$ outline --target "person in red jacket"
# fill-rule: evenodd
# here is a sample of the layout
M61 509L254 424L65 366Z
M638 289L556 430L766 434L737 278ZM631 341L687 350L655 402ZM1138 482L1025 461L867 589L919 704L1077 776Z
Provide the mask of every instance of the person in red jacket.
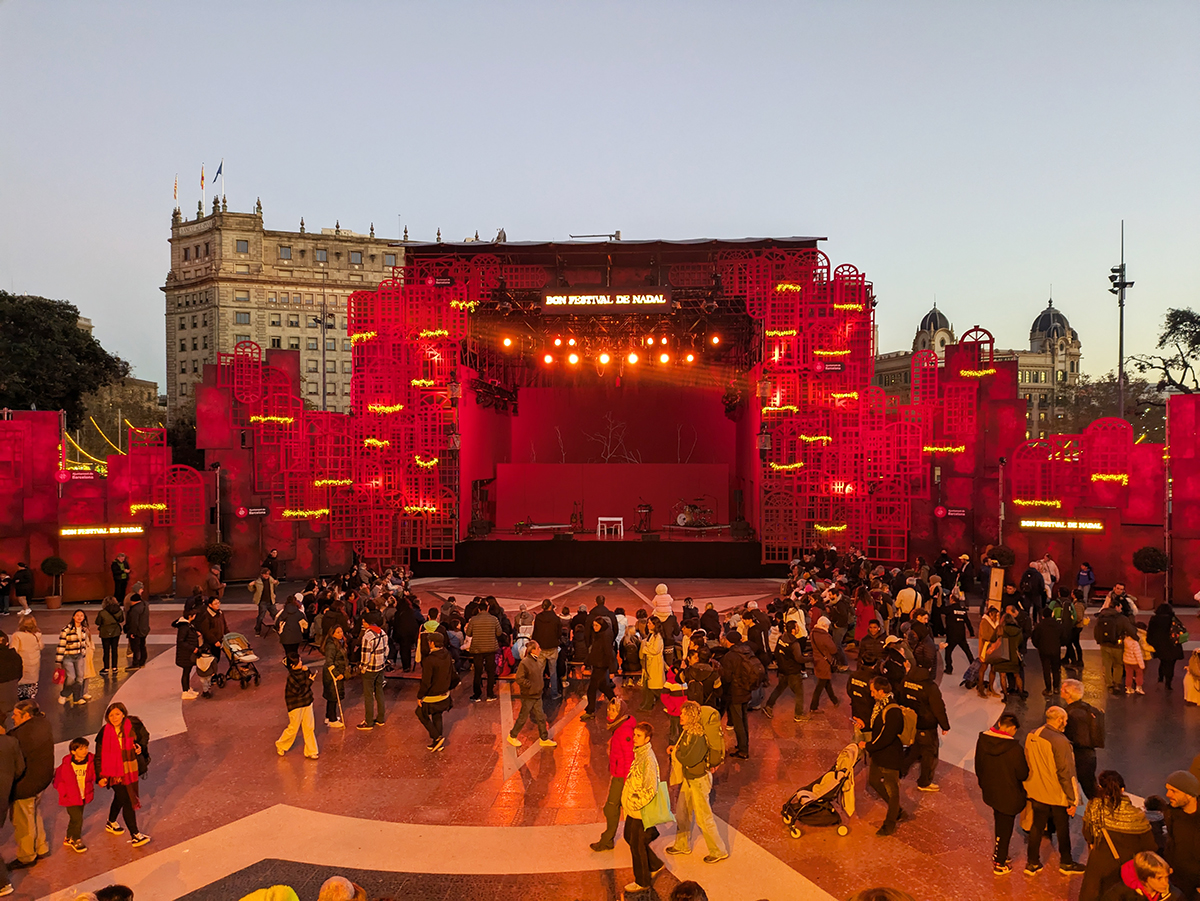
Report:
M93 756L89 749L89 740L79 737L70 741L69 752L63 759L54 774L53 784L58 793L60 806L66 807L69 820L64 845L80 853L88 850L81 837L84 807L94 799L95 776Z
M606 828L599 841L589 844L595 852L613 850L621 809L621 797L634 757L633 733L637 722L631 715L625 702L619 699L611 699L608 703L606 712L608 728L611 734L609 749L610 788L604 807Z

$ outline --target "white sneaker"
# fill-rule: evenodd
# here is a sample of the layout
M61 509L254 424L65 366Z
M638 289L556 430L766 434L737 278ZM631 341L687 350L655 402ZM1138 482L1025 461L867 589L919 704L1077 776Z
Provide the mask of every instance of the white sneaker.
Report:
M84 694L83 696L82 694L82 699L86 701L92 699L92 695L88 694Z
M330 721L326 724L331 728L345 728L344 722L340 721Z
M32 614L32 610L27 607L21 611L21 614L27 616Z
M68 701L67 697L60 695L57 702L61 705L66 705Z
M200 695L195 691L189 690L181 693L181 699L186 700L190 700L195 699Z

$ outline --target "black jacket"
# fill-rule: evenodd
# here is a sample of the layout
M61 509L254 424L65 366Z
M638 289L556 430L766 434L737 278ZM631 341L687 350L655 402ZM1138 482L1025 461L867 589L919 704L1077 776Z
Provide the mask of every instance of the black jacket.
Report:
M755 657L753 650L746 642L740 642L729 648L721 660L720 667L720 676L723 686L727 687L729 702L733 704L746 704L750 699L752 693L739 686L735 675L740 667L751 666L745 658Z
M32 570L27 567L23 568L18 568L12 577L12 584L15 596L20 597L31 598L34 590L34 583Z
M222 641L227 630L224 614L219 612L213 616L208 607L198 612L194 620L195 627L199 633L204 644L213 645Z
M177 666L185 668L194 665L199 648L200 637L194 625L183 616L173 622L173 627L177 629L175 660Z
M718 612L714 609L710 610L706 610L700 617L700 622L701 626L709 637L715 640L720 634L720 618Z
M1057 658L1061 654L1062 642L1062 630L1061 623L1052 616L1046 615L1041 618L1033 630L1032 637L1033 644L1041 656L1047 658Z
M1014 737L1009 737L990 730L980 733L975 750L975 773L985 803L1000 814L1015 815L1021 813L1025 809L1027 798L1023 782L1029 777L1029 767L1022 744Z
M861 719L865 728L869 728L874 702L870 692L870 683L875 674L873 670L866 666L860 665L859 669L852 673L847 682L847 692L850 702L852 716Z
M536 614L531 638L543 649L552 650L560 647L562 640L562 622L558 614L553 610L543 611Z
M17 682L23 674L23 662L19 652L8 646L0 647L0 683Z
M1176 661L1183 659L1184 649L1171 634L1173 624L1179 622L1172 612L1165 611L1160 609L1154 615L1149 622L1147 630L1147 642L1155 649L1155 656L1161 660Z
M1081 700L1071 703L1065 707L1068 717L1064 733L1075 749L1092 749L1092 718L1095 708Z
M454 672L453 660L448 650L444 647L432 651L422 657L421 665L422 671L418 694L418 698L433 697L448 694L451 689Z
M902 703L916 711L918 729L924 731L932 730L939 726L945 731L950 729L948 718L943 698L938 686L927 669L916 667L909 672L904 683L905 696Z
M610 630L610 639L615 638L618 630L618 625L615 613L603 604L597 603L591 610L588 615L587 624L590 633L592 624L598 619L603 619L607 625L606 627ZM536 629L537 618L535 616L535 627Z
M143 598L130 606L126 614L125 631L127 635L142 638L147 637L151 631L148 605Z
M312 682L315 675L305 668L298 668L287 667L287 679L285 687L285 702L288 711L312 706L313 702Z
M0 735L0 797L6 800L12 796L12 789L18 777L25 769L25 760L18 739L11 735ZM8 812L8 804L4 803L0 809L0 825Z
M684 671L683 676L687 683L687 698L703 705L711 701L715 692L715 686L718 676L717 671L709 664L701 662L694 665L689 665Z
M594 670L610 670L614 668L615 662L615 653L613 647L613 633L606 627L597 632L587 626L590 642L585 663Z
M44 715L37 715L16 727L9 733L17 739L25 764L24 770L13 787L12 798L16 800L34 797L44 791L52 783L55 767L54 744L52 727Z
M969 617L968 610L961 604L956 602L945 607L943 611L943 616L947 637L953 642L964 640L969 631L971 638L976 635Z
M802 645L799 639L784 635L779 638L776 646L775 657L779 675L783 677L794 675L804 672L806 668Z
M867 634L860 640L858 650L858 658L861 663L872 668L882 657L884 648L884 637L881 635L873 637Z
M904 724L903 713L899 706L881 707L879 714L874 716L870 722L871 739L867 743L866 749L873 765L883 768L897 770L902 769L905 751L900 739Z

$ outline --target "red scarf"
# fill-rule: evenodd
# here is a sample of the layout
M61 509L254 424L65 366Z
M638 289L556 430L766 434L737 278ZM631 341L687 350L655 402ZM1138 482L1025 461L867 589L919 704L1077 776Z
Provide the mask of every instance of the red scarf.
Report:
M138 765L132 726L127 716L122 722L118 736L118 729L107 722L102 732L101 777L109 780L110 785L123 784L127 786L135 809L140 808L138 793Z

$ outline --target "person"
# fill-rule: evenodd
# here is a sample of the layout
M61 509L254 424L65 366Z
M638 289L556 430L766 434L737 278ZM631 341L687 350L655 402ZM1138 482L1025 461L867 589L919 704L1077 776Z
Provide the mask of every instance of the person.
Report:
M838 650L829 631L830 623L829 617L821 616L813 627L810 637L810 644L812 652L814 672L817 682L812 694L809 711L814 713L818 710L821 691L825 691L832 704L837 707L840 703L833 691L831 683L833 668L836 664Z
M21 618L17 631L10 637L10 645L20 654L22 661L22 675L18 685L18 700L36 699L39 685L41 662L41 655L44 645L42 634L34 617L30 615Z
M123 603L127 591L131 570L126 553L117 553L110 567L114 585L113 594L119 604Z
M996 674L994 666L985 659L986 655L998 636L1001 628L1001 614L999 602L989 602L986 611L981 618L977 637L978 641L977 656L981 662L976 689L982 699L996 696L993 686Z
M12 713L14 727L11 733L17 740L24 763L23 770L13 786L11 796L11 812L17 848L17 858L8 868L13 869L30 867L50 853L40 807L42 793L52 784L54 769L54 743L51 725L34 701L20 701Z
M86 680L86 659L89 648L90 631L86 612L77 609L60 633L56 654L56 665L64 674L59 700L60 705L71 703L82 705L92 698L90 694L85 694Z
M978 735L974 757L976 778L985 804L992 809L994 824L993 874L999 876L1011 873L1011 860L1009 851L1015 820L1025 808L1027 799L1024 783L1030 773L1024 751L1015 738L1021 722L1014 714L1004 713L990 729Z
M348 658L346 652L344 631L340 624L335 624L323 637L322 650L324 661L322 668L322 678L323 696L326 702L324 724L331 728L345 728L341 701L345 698L345 677L349 669Z
M384 670L388 648L387 634L382 630L382 619L377 611L369 610L363 617L361 638L360 667L363 682L364 720L355 727L361 731L370 731L377 725L384 725L386 721L383 690L384 682Z
M668 901L709 901L708 895L702 887L696 882L692 880L688 880L677 883L671 891Z
M1082 649L1080 643L1083 626L1086 616L1086 604L1082 591L1077 588L1069 598L1064 597L1063 601L1064 609L1063 613L1065 654L1063 660L1063 664L1077 671L1081 669L1083 665Z
M621 803L626 816L624 836L631 850L635 881L625 886L625 892L630 893L648 890L654 877L663 869L664 865L649 845L658 838L658 827L644 827L641 813L655 798L659 790L659 766L651 745L653 726L647 722L639 722L633 732L634 757L622 789Z
M97 630L102 643L102 667L99 671L101 675L116 674L118 670L120 637L125 616L120 600L115 596L105 597L101 610L97 613L96 620Z
M903 685L905 697L902 703L916 711L916 732L914 740L905 753L902 775L906 775L913 764L919 761L920 768L917 786L920 791L937 792L941 788L933 781L938 761L940 743L938 728L945 734L951 730L944 701L940 690L930 670L915 666L906 676Z
M1129 619L1122 613L1121 598L1124 594L1124 583L1117 583L1095 618L1094 637L1100 647L1105 684L1110 692L1117 695L1124 694L1123 673L1124 638L1128 636L1136 637L1136 631Z
M196 660L203 656L213 657L212 665L202 672L198 664L198 672L200 676L202 697L211 698L211 686L212 678L216 671L221 652L224 637L228 632L225 616L221 611L221 600L217 597L211 597L203 609L193 619L201 640L201 648Z
M749 759L749 736L747 710L752 694L761 681L761 674L755 669L755 665L761 666L751 649L743 640L739 632L735 630L726 630L721 639L722 645L727 650L720 662L720 679L726 689L726 711L736 739L736 748L729 756L744 759Z
M1053 616L1048 615L1041 618L1034 627L1032 635L1033 643L1038 652L1045 686L1043 693L1044 697L1050 697L1061 690L1062 676L1062 623Z
M1185 706L1200 706L1200 648L1195 648L1190 656L1184 676L1184 700Z
M453 702L450 692L457 680L457 673L452 657L444 645L444 636L437 631L429 635L429 651L421 656L421 678L418 690L418 704L416 715L428 733L430 741L427 747L431 752L441 751L445 746L443 723L443 714L452 708Z
M610 781L608 794L603 809L605 815L606 827L599 840L590 844L592 850L599 852L613 849L620 816L624 785L634 758L634 732L636 724L625 702L614 697L609 699L606 708L607 727L610 734L609 743L609 767Z
M712 664L712 653L706 642L690 648L683 676L687 684L686 695L690 700L694 700L703 705L713 706L717 704L719 690L716 686L718 682L718 673Z
M868 624L866 633L859 643L858 650L858 659L861 665L872 668L882 659L885 647L882 627L877 619L872 619Z
M700 626L710 638L720 635L721 629L719 613L716 611L713 603L707 601L704 612L700 615Z
M1025 634L1018 620L1019 612L1013 602L1006 606L1005 613L1000 622L996 635L1002 643L1007 645L1007 656L992 663L993 674L1001 674L1005 697L1014 693L1024 700L1027 696L1023 674L1024 668L1022 655L1025 642Z
M1062 685L1061 695L1068 715L1068 721L1064 733L1072 746L1077 778L1085 797L1092 798L1096 793L1096 749L1105 746L1105 722L1103 713L1083 700L1084 686L1080 680L1065 680Z
M19 699L18 690L23 671L23 662L21 656L10 646L8 636L0 630L0 728L4 724Z
M86 738L78 737L70 741L68 753L64 756L53 777L53 784L58 794L60 806L67 808L68 823L64 845L79 853L85 852L88 848L82 839L83 812L86 805L91 803L94 797L95 776L93 755L90 751L90 743Z
M497 700L496 687L497 674L496 653L499 649L500 621L485 608L480 608L466 625L465 634L471 639L470 652L473 658L474 672L472 701L478 702L484 699L484 675L486 672L486 697L488 701Z
M868 784L888 804L884 822L876 832L880 835L893 835L901 815L899 787L899 772L903 764L904 750L901 738L904 727L904 713L894 701L891 682L885 677L875 676L871 683L871 694L874 704L869 724L870 737L859 741L859 747L866 750L869 756Z
M209 598L223 599L223 593L227 586L221 579L221 567L217 564L213 564L210 569L205 585L205 591Z
M1164 683L1167 691L1172 691L1176 665L1184 657L1184 650L1180 640L1184 633L1183 625L1177 618L1171 605L1166 602L1158 606L1147 627L1146 640L1153 648L1155 656L1159 661L1157 682Z
M24 561L17 562L17 567L12 579L12 586L16 601L21 607L20 614L28 617L32 612L29 606L29 600L34 594L34 581L32 571Z
M946 675L953 674L952 656L954 649L961 648L968 658L968 666L974 662L974 656L967 641L968 632L973 639L975 633L968 611L960 594L956 592L951 594L951 602L943 608L943 623L947 638L944 654Z
M176 630L175 663L181 670L181 700L194 700L199 694L191 689L191 674L196 662L200 647L200 636L194 624L196 609L185 612L171 624Z
M514 680L519 690L520 710L507 739L509 744L515 747L521 747L521 742L518 736L527 721L531 719L536 726L539 736L539 744L543 747L555 747L558 743L549 738L546 716L543 708L544 676L545 661L540 656L540 647L536 641L530 639L526 645L524 654L515 674Z
M653 710L657 696L662 691L665 679L664 670L664 641L661 621L652 616L647 622L649 631L640 648L640 656L642 671L643 701L638 709L643 712Z
M686 701L680 711L681 736L667 751L673 762L672 779L677 765L681 781L675 812L677 826L675 839L665 850L672 855L690 854L691 831L693 822L698 825L708 850L703 862L716 863L729 857L727 848L718 833L709 798L712 789L713 773L723 760L726 751L718 711L700 705L693 701Z
M1141 851L1156 850L1156 843L1145 813L1133 804L1125 792L1125 782L1117 771L1105 770L1097 778L1097 794L1087 804L1083 818L1083 838L1090 848L1078 901L1099 901L1111 887L1120 883L1120 867Z
M802 646L799 640L797 624L793 621L785 622L785 628L775 647L775 656L777 668L777 683L763 708L763 714L772 718L774 705L785 689L790 689L794 699L794 722L802 722L804 710L804 690L805 664Z
M261 569L265 569L271 578L277 582L280 575L280 564L279 553L277 549L272 548L262 562Z
M561 698L561 687L558 669L558 660L562 636L562 621L554 610L552 600L546 599L542 602L540 611L535 615L531 639L538 644L549 676L548 683L550 698L556 700Z
M145 756L147 749L143 743L147 738L136 730L124 704L117 702L109 705L105 715L105 722L96 739L94 760L97 786L110 788L113 793L105 830L114 835L123 835L125 831L117 821L118 812L122 813L134 847L141 847L150 841L150 837L139 830L136 811L140 808L139 782L140 770L139 758Z
M284 756L294 743L298 731L303 733L304 756L308 759L318 759L319 751L315 736L312 683L315 677L297 655L289 655L286 659L287 677L285 685L285 702L289 721L275 744L279 756Z
M1125 686L1125 694L1145 694L1143 685L1146 665L1142 647L1135 625L1135 635L1124 635L1122 661L1124 666Z
M1069 818L1074 816L1079 801L1075 778L1075 768L1071 745L1063 733L1068 719L1067 712L1061 707L1053 706L1047 709L1045 724L1026 736L1025 751L1030 773L1024 785L1032 806L1033 822L1028 837L1028 850L1025 875L1035 875L1043 869L1040 859L1040 846L1048 822L1053 821L1059 847L1060 862L1059 871L1066 876L1084 872L1083 867L1073 861L1071 847Z
M0 567L0 616L7 616L10 612L10 597L12 590L12 580L6 569Z
M1088 603L1090 594L1095 582L1095 574L1093 568L1089 562L1084 561L1081 565L1076 580L1077 589L1081 592L1084 605Z
M581 719L590 719L595 715L596 697L598 693L602 693L611 701L615 696L615 690L609 675L615 662L615 655L606 619L597 619L591 623L592 639L587 651L585 661L591 672L586 691L587 705Z
M11 798L13 787L19 776L25 769L25 763L19 740L11 734L6 734L0 728L0 798ZM8 876L8 870L2 858L0 861L0 895L12 894L14 890ZM0 815L0 823L2 823L7 813L7 804L0 809L6 811Z
M1166 799L1169 805L1165 812L1165 825L1166 839L1165 858L1174 871L1176 883L1190 901L1194 901L1200 888L1200 809L1197 804L1200 793L1200 778L1188 770L1172 772L1166 779Z
M268 557L260 571L258 578L250 583L249 588L253 602L257 605L257 613L254 629L256 635L261 636L265 634L266 621L270 619L273 623L276 614L275 605L275 596L278 583L267 563L273 558Z
M1102 901L1183 901L1183 895L1171 882L1172 869L1160 855L1151 851L1143 851L1122 866L1120 872L1121 882L1114 886L1103 896Z
M147 646L147 639L151 631L149 609L144 597L144 587L141 582L137 582L132 586L127 610L125 616L125 630L132 658L127 670L135 670L144 667L148 661Z
M304 631L307 627L302 608L302 595L298 594L288 598L280 615L276 626L285 657L299 657L299 647L303 642Z

